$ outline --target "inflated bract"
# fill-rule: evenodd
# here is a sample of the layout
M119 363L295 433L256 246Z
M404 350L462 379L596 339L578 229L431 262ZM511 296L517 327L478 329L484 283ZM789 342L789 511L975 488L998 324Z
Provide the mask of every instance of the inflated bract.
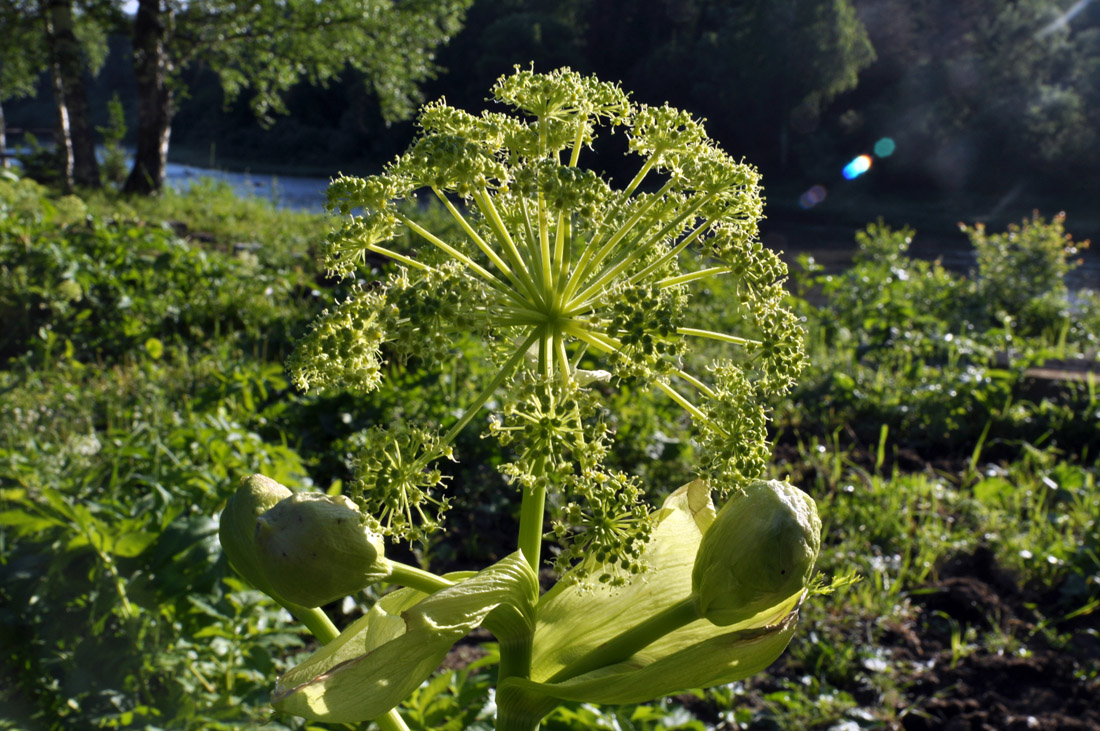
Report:
M320 722L355 723L377 718L400 703L433 674L454 644L483 622L501 641L515 634L530 633L538 587L537 576L520 553L515 553L479 573L447 575L455 584L430 596L406 587L385 595L367 614L302 663L280 677L271 700L277 710Z
M577 661L610 644L615 637L693 599L692 574L702 544L718 524L706 483L697 480L674 491L654 515L655 526L644 556L651 569L612 592L563 581L540 599L530 679L513 677L500 682L497 704L507 703L515 712L535 722L563 700L610 704L641 703L693 688L703 688L733 682L761 671L777 659L793 636L802 594L781 600L746 621L723 628L700 617L653 639L629 656L574 675L569 670Z
M262 514L293 494L291 490L264 475L255 474L246 478L233 496L229 498L220 518L219 537L222 547L234 569L255 587L272 597L279 598L278 594L267 579L261 567L255 540L256 521Z
M333 497L319 493L297 493L286 498L256 518L255 539L257 561L265 579L278 595L293 603L306 607L318 607L356 592L390 575L392 569L384 557L382 538L368 528L359 509L351 500L342 496Z
M692 585L700 615L719 627L737 624L801 594L809 581L819 549L821 525L813 498L785 482L757 480L733 494L702 539L692 574Z

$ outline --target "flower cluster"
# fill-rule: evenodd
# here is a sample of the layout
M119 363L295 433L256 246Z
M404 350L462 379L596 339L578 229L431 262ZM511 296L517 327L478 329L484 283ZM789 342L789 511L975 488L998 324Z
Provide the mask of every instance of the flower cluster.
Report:
M511 110L473 115L439 101L423 108L417 141L379 175L366 178L340 177L329 189L329 207L345 219L322 249L323 262L337 276L372 277L366 257L387 257L398 267L384 279L353 289L349 299L321 318L288 364L297 385L370 389L378 385L384 357L415 358L428 367L447 358L455 338L472 334L486 342L496 367L479 394L441 435L406 426L370 432L354 496L389 535L417 538L436 527L447 503L437 462L481 408L501 403L489 429L516 457L503 469L540 508L521 517L521 532L535 537L523 549L537 552L543 526L542 504L560 507L553 533L564 542L563 561L601 555L628 574L637 571L650 526L636 480L601 467L610 436L589 382L591 369L606 368L612 381L662 392L686 410L696 424L704 457L699 470L719 488L760 474L766 457L766 400L789 389L803 365L802 332L783 302L784 264L755 239L763 207L757 170L725 154L706 134L703 122L678 109L635 105L619 87L564 69L545 74L518 69L497 82L492 96ZM743 333L721 333L690 326L690 291L715 276L734 280ZM636 175L620 190L579 161L603 128L625 130L630 152L643 160ZM462 236L443 237L426 229L400 203L428 193L453 217ZM693 343L709 340L727 344L741 353L701 373L689 373L684 363Z

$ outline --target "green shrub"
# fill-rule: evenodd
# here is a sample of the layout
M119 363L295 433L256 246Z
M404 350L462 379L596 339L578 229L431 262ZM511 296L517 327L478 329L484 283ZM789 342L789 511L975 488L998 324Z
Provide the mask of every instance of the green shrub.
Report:
M151 337L196 348L223 335L265 344L279 352L285 349L296 323L295 300L311 291L304 277L261 267L256 257L245 253L228 256L202 249L178 238L170 227L135 220L117 221L86 214L83 201L72 196L35 206L25 192L17 209L0 223L0 317L6 324L0 339L0 359L5 360L28 353L39 360L55 344L74 348L78 358L113 362L140 347Z

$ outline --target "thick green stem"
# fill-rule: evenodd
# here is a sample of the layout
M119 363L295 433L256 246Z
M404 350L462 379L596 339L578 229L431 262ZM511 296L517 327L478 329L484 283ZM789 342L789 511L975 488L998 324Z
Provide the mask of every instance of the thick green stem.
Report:
M537 574L541 549L542 529L546 494L545 487L540 486L523 493L520 524L519 546L525 557ZM498 674L498 683L509 677L529 678L533 648L533 632L524 636L500 639L500 662ZM537 731L539 724L538 719L532 721L527 714L517 714L504 703L498 706L496 727L498 731Z
M542 541L546 494L545 486L541 485L524 491L522 499L518 546L533 569L538 573Z
M532 721L528 713L519 713L513 714L513 710L506 705L498 705L496 723L496 731L537 731L541 721L537 719Z
M282 606L307 627L317 640L323 644L327 644L339 636L339 631L321 608L307 608L278 601Z
M386 714L374 720L379 726L380 731L411 731L395 708L391 710Z
M429 594L453 586L454 582L424 570L395 561L389 561L392 571L387 580L390 583L401 585Z
M499 637L500 645L500 662L498 672L498 682L510 677L529 678L533 648L532 643L533 635L523 637L503 639Z
M548 682L555 683L579 676L597 669L624 661L642 649L668 634L700 618L693 595L671 606L638 625L621 633L607 642L595 648L551 677Z
M539 568L545 509L546 491L545 484L540 481L531 490L524 490L521 505L518 547L537 575ZM552 336L544 334L539 343L539 372L548 379L552 376L553 345ZM536 476L544 474L544 462L541 457L532 470Z
M522 497L518 545L525 558L537 574L539 566L546 495L545 486L541 485L530 490L525 490ZM533 646L533 631L527 635L500 639L501 658L498 675L498 682L510 677L529 678ZM505 704L498 706L497 731L536 731L539 725L538 719L532 721L527 714L516 713Z

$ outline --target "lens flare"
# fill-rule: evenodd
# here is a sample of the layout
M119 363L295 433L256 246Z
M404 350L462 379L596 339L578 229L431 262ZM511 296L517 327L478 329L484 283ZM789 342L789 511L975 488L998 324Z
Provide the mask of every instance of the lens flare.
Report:
M842 173L845 179L851 180L868 171L872 164L872 158L868 155L864 154L855 158L844 167Z
M827 195L827 191L825 187L821 185L814 185L803 193L799 199L799 205L803 210L807 210L824 201Z
M876 157L883 158L888 157L894 153L896 148L896 142L891 138L885 137L878 140L875 144L873 150Z

